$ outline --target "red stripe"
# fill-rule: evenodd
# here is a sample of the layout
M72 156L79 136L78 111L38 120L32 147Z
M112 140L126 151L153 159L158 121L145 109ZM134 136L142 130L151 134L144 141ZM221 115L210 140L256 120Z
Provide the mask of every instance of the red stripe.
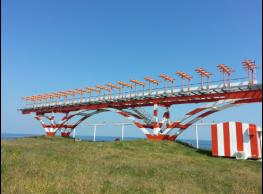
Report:
M213 113L219 111L217 110L210 110L212 111L208 111L198 116L198 118L203 118Z
M123 112L119 112L121 111L117 112L119 114L125 117L129 117L129 115L127 113Z
M212 140L212 155L214 156L218 156L218 139L217 130L217 126L218 125L214 124L212 125L211 126L211 134L212 138L211 136Z
M154 110L154 116L157 116L158 115L158 111L156 110Z
M237 151L244 151L243 140L244 142L243 137L243 130L242 123L240 122L236 122L236 133L237 147Z
M154 121L153 126L154 129L159 128L159 125L156 121L155 123Z
M139 128L144 128L143 125L137 122L134 122L135 125Z
M258 137L257 132L256 125L252 124L249 124L249 132L250 140L251 154L253 158L258 158L259 154L258 151Z
M186 114L187 115L193 115L202 111L208 108L197 108L192 111Z
M134 117L140 119L141 119L143 118L138 115L131 113L129 114Z
M164 118L169 119L169 112L165 112L163 116Z
M162 134L156 135L146 134L147 139L153 141L168 140L173 141L175 140L177 136L175 135L160 135Z
M225 123L223 123L223 127L224 139L224 152L226 157L230 157L230 138L229 123L227 122Z
M47 132L47 136L55 136L55 132Z

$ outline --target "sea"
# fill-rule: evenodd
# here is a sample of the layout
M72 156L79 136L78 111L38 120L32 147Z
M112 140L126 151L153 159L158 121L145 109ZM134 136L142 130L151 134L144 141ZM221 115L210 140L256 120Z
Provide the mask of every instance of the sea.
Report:
M11 140L19 138L35 136L41 136L43 135L35 134L30 134L12 133L1 133L1 140ZM198 148L199 148L207 150L211 150L211 141L209 140L198 140ZM96 141L105 142L115 141L116 139L120 139L120 137L104 136L96 136ZM197 143L196 140L192 139L178 139L179 141L192 145L193 147L197 147ZM75 137L84 141L93 141L93 136L77 136ZM143 139L146 140L146 138L134 137L124 137L124 141L134 140L138 139L143 140Z

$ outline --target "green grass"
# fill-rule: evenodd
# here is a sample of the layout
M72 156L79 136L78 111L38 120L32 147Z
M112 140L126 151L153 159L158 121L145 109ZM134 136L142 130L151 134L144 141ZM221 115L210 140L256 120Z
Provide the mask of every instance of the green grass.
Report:
M25 138L14 140L2 141L1 146L1 193L7 194L9 193L24 194L35 193L61 193L65 194L78 193L132 193L239 193L261 193L262 185L262 163L257 161L242 161L231 159L210 157L210 152L198 151L175 142L151 142L139 140L138 141L116 142L75 142L71 139L38 137L40 138Z

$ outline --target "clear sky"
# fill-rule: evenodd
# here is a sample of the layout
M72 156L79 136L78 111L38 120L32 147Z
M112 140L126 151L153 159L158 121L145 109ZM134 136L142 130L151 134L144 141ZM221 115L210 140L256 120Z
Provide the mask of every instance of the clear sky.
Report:
M255 60L258 64L262 65L262 0L256 0L179 0L175 1L157 0L103 0L22 0L2 0L2 25L1 38L2 42L1 91L1 128L4 133L34 133L39 134L44 133L38 122L27 115L22 115L16 110L23 105L21 97L37 94L59 91L103 84L108 81L114 83L120 80L127 81L133 78L141 80L147 75L158 78L159 73L165 73L175 77L175 71L180 70L194 75L193 83L199 81L198 77L193 70L197 67L201 66L214 73L213 79L218 81L221 77L216 68L217 64L224 63L236 70L232 77L242 77L247 75L241 67L241 61L247 58ZM262 104L258 103L238 107L223 111L207 118L206 121L241 121L255 123L261 126ZM105 113L92 118L88 122L96 122L103 121L112 122L123 121L121 117L111 113ZM173 106L172 116L174 120L195 106L180 106ZM98 129L100 135L120 135L120 128L108 126ZM89 126L81 125L76 133L87 136L93 132ZM134 127L127 127L127 135L142 137L142 133ZM201 131L201 138L209 138L209 129ZM193 135L193 130L188 130L182 136L190 139ZM256 74L261 83L262 77L261 71Z

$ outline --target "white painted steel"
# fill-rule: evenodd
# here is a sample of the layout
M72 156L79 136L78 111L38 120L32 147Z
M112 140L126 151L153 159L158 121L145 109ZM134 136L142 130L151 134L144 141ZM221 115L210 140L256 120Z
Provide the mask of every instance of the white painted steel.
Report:
M195 127L196 141L196 148L199 149L199 145L198 132L198 126L196 123Z

